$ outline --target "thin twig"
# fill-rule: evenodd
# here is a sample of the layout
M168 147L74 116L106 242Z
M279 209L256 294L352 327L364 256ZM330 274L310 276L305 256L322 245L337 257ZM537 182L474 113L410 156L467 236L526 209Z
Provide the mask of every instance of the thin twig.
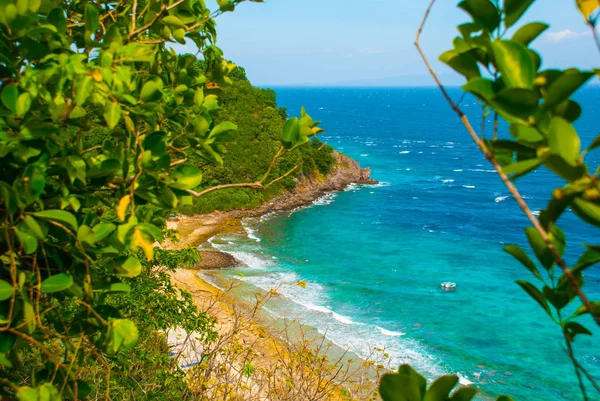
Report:
M420 46L420 36L433 6L437 0L432 0L426 11L422 22L416 36L415 45L429 72L434 79L442 93L451 107L457 114L474 141L486 158L492 165L501 179L520 207L534 227L546 245L556 263L561 269L569 281L572 287L588 312L592 315L597 324L600 326L600 316L594 316L592 312L593 308L590 302L580 288L575 277L558 252L548 234L522 197L516 187L509 178L502 170L502 168L495 159L485 143L477 134L471 125L469 120L459 107L452 101L445 88L434 71Z

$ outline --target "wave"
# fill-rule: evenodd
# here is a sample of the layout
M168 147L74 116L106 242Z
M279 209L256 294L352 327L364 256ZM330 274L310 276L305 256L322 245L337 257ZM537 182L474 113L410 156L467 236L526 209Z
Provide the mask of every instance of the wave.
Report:
M377 328L383 335L393 337L398 337L406 335L406 333L393 331L382 328L383 327L376 326Z
M462 185L463 188L473 189L476 188L474 185Z
M452 183L456 181L452 179L451 179L445 179L440 182L445 183Z
M369 156L369 154L360 154L361 157L365 157Z
M495 202L498 203L499 203L509 198L509 196L499 196L495 198Z
M454 169L453 172L462 172L465 170L459 169Z
M255 235L256 231L256 230L249 226L247 219L243 219L242 222L242 226L246 232L248 237L249 238L257 242L261 242L261 239Z
M349 325L354 324L354 323L351 318L332 312L332 315L334 319L344 324Z
M334 198L338 195L334 192L325 195L317 199L312 202L313 205L328 205L334 202Z
M409 151L400 151L399 154L408 154L411 152Z

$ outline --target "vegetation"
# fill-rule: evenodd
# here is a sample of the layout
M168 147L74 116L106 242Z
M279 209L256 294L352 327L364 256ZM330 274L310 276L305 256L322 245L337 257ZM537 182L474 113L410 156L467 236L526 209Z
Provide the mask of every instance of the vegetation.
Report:
M550 26L540 22L526 24L516 29L515 25L535 0L506 0L502 2L486 0L464 0L457 5L471 16L472 21L458 26L460 34L453 42L454 48L442 54L440 59L468 80L462 89L478 98L483 110L483 120L493 112L495 122L492 135L485 136L485 123L478 134L458 105L450 97L422 51L419 40L430 10L434 4L433 0L417 35L416 45L430 72L450 105L457 114L485 157L492 165L533 226L525 227L525 233L536 262L518 245L508 245L504 249L526 268L538 284L523 280L516 282L546 313L564 337L566 352L572 361L583 399L589 400L589 387L600 394L600 387L596 381L577 360L572 344L579 335L593 335L583 324L600 324L600 302L588 299L584 289L584 271L600 261L600 247L590 244L575 264L569 267L563 258L567 238L559 226L559 218L570 208L584 225L600 226L600 190L599 169L585 163L585 155L600 146L600 136L582 150L581 140L573 124L580 116L582 107L570 97L600 71L541 69L542 59L529 45ZM405 364L396 374L388 374L381 380L380 393L384 401L433 400L470 400L477 394L474 389L464 387L449 395L458 382L456 375L441 376L427 388L425 379ZM537 219L515 185L515 180L543 166L566 183L562 188L549 188L550 201ZM596 30L596 24L600 16L598 0L576 0L576 4L593 33L600 51L600 42ZM503 119L511 127L506 135L499 129L498 118ZM511 397L501 396L497 401L510 401Z
M227 145L227 152L222 165L215 165L189 154L190 160L201 167L203 174L203 182L200 187L211 187L216 185L240 182L253 182L260 179L269 168L270 159L279 151L281 144L279 139L287 116L287 111L277 106L274 90L256 88L249 82L243 68L237 66L229 75L233 84L223 88L220 97L222 108L215 117L215 122L230 121L238 126L235 137L235 142ZM256 207L287 190L294 188L296 184L294 179L300 176L325 175L330 171L335 161L332 153L333 149L314 137L308 144L288 152L271 171L269 178L273 179L283 175L295 166L301 166L292 174L263 191L255 191L247 189L229 189L212 193L200 198L194 199L194 205L180 208L184 214L191 214L211 212L216 209L223 211Z
M253 181L233 182L237 175L225 180L213 171L210 188L201 187L207 162L222 166L227 144L233 142L237 125L225 119L217 96L223 87L231 84L235 65L223 59L221 50L215 46L215 17L236 7L242 0L219 0L220 9L211 14L202 0L129 1L97 3L26 0L0 1L0 182L2 231L0 254L0 393L22 401L94 398L149 399L178 399L185 385L181 373L167 357L165 339L157 331L176 326L201 333L206 340L213 339L212 320L193 306L190 296L172 286L165 271L198 258L194 251L163 252L153 246L172 233L165 230L165 218L179 207L193 204L193 199L229 187L265 190L301 167L296 164L279 177L281 169L303 159L296 150L321 131L303 109L301 117L284 120L277 109L281 124L271 126L268 146L272 147L279 127L279 147L271 160L253 162L243 175ZM178 55L165 44L175 41L195 43L204 59L200 66L195 56ZM150 376L154 381L139 383ZM266 165L262 175L255 174Z

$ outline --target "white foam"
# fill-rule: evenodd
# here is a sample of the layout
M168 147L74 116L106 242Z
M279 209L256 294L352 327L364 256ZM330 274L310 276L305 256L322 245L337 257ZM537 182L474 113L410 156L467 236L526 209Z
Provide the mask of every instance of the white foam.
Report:
M495 202L498 203L499 203L509 198L509 196L499 196L495 198Z
M256 231L256 230L249 226L247 220L245 219L243 220L242 221L242 226L246 232L248 237L249 238L257 242L261 242L261 239L255 235Z
M307 308L307 309L323 313L328 314L332 313L332 311L328 308L324 306L311 304L312 303L304 303L301 305Z
M463 172L463 170L461 169L454 169L453 172Z
M464 386L469 386L474 384L474 382L470 381L467 377L460 373L456 374L459 378L459 383Z
M471 185L463 185L462 187L470 189L472 189L476 188L475 186Z
M400 151L399 154L408 154L411 152L409 151Z
M360 154L361 157L365 157L369 156L369 154Z
M332 312L332 314L333 318L342 323L348 325L354 324L354 323L351 318Z
M334 192L325 195L319 198L312 202L314 206L315 205L328 205L334 202L334 198L338 195Z
M383 335L393 337L398 337L406 335L406 333L393 331L382 328L383 327L376 326L377 328Z
M274 265L272 262L266 259L262 258L255 254L250 252L234 251L232 252L227 252L241 262L247 267L257 269L263 269L267 267Z
M456 181L452 179L445 179L441 181L443 182L441 183L452 183Z

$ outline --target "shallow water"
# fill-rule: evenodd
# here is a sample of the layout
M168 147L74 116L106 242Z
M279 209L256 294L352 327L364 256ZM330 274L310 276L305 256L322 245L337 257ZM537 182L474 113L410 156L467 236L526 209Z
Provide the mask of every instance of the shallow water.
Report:
M384 347L396 363L409 363L429 377L449 372L460 373L462 383L472 382L483 390L481 400L504 392L519 400L580 399L573 370L562 348L560 332L543 311L513 282L520 279L535 280L530 273L501 250L506 243L526 244L523 228L528 224L513 201L436 89L282 89L277 89L280 104L293 113L303 105L328 131L320 138L367 166L381 183L376 186L357 186L319 199L311 207L244 221L247 235L228 235L218 247L235 255L249 266L220 272L222 276L239 279L250 288L265 290L279 288L280 297L266 307L276 317L296 318L318 330L339 345L366 356L373 347ZM543 170L523 179L519 186L534 210L543 209L553 185L561 184ZM589 227L576 231L580 226L570 212L560 220L568 239L567 261L573 264L586 242L594 242L599 230ZM580 321L596 333L595 337L578 336L574 352L595 377L600 378L600 340L589 318ZM576 126L588 144L596 133L596 116L600 115L600 90L590 89L578 95L586 110ZM596 300L600 294L600 275L597 267L586 274L587 293ZM462 105L479 125L480 117L475 100L466 97ZM442 292L439 287L444 280L458 283L455 292ZM308 282L305 289L297 284L299 279ZM600 159L593 153L587 161ZM459 91L450 92L458 100Z

